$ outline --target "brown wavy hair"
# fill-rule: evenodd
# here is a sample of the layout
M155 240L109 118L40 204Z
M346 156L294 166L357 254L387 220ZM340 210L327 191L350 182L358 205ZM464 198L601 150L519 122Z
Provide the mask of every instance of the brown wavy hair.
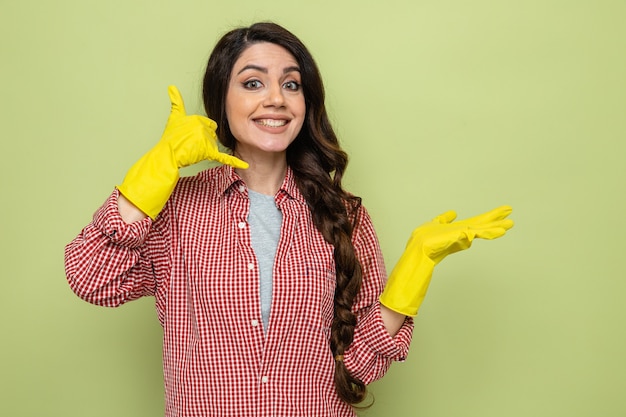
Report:
M217 135L224 146L234 151L236 140L230 131L225 110L225 102L232 69L237 59L246 48L255 43L268 42L281 46L291 53L298 63L306 106L305 122L299 134L287 150L287 162L294 173L296 182L307 202L317 228L328 242L333 245L336 270L336 287L334 297L334 317L331 328L330 348L336 359L334 379L338 396L347 403L354 405L363 401L367 393L365 384L350 374L342 360L344 353L352 342L357 319L352 310L353 302L361 287L362 273L352 242L352 234L357 222L361 199L346 192L342 186L342 178L348 162L347 154L341 149L328 117L325 105L324 87L318 67L305 45L293 34L279 25L269 22L260 22L247 27L231 30L218 41L208 61L203 82L203 101L207 115L218 123Z

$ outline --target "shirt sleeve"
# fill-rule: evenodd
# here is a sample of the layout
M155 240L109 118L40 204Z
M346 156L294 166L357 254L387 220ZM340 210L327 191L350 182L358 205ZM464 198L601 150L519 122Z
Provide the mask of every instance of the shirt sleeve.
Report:
M116 189L106 201L96 212L91 223L86 226L76 238L65 247L65 267L67 280L72 290L82 299L93 304L110 307L116 307L129 301L145 296L155 295L159 282L166 273L169 265L166 247L166 240L150 218L128 224L124 222L119 213L117 202L119 193Z
M413 329L413 321L412 317L407 317L402 326L394 337L390 336L385 327L382 318L378 299L384 287L387 276L383 258L379 243L370 218L365 208L361 206L358 224L353 239L358 258L361 264L363 277L361 289L354 302L353 309L357 316L357 325L355 329L353 342L344 355L344 363L353 376L368 384L384 376L393 361L404 361L408 355Z

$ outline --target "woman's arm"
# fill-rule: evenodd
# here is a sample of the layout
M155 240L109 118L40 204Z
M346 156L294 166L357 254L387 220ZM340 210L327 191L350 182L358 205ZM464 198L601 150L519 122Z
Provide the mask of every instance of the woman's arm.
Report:
M168 270L154 265L169 265L168 258L167 240L163 236L163 227L153 227L152 221L147 217L129 224L123 220L118 206L119 197L119 193L116 189L105 203L94 215L93 219L65 249L65 270L70 287L78 296L88 302L98 305L113 307L146 295L153 295L157 287L156 282L165 277L156 277L154 271Z
M413 328L413 319L394 312L381 305L378 300L386 281L386 271L382 254L372 222L365 208L361 206L358 224L353 237L355 247L361 266L363 276L361 289L353 304L353 310L357 316L357 323L354 334L354 340L344 354L344 364L353 376L367 384L382 377L387 371L392 362L404 360L408 354Z

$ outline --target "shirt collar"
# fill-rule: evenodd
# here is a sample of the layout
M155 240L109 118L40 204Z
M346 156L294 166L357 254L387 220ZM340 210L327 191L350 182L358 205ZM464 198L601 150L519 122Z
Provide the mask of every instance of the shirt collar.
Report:
M297 186L295 179L295 175L290 167L287 167L287 171L284 180L275 197L278 206L279 204L286 199L298 201L306 206L306 201ZM227 165L223 165L217 168L218 174L216 177L216 189L220 195L222 195L228 192L234 187L245 184L242 178L238 175L233 167Z

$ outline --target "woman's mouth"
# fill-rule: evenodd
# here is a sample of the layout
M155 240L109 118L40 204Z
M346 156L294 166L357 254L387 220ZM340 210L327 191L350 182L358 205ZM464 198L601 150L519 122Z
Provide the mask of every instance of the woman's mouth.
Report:
M263 126L270 127L281 127L287 124L288 121L283 119L259 119L255 120L255 124L256 123Z

